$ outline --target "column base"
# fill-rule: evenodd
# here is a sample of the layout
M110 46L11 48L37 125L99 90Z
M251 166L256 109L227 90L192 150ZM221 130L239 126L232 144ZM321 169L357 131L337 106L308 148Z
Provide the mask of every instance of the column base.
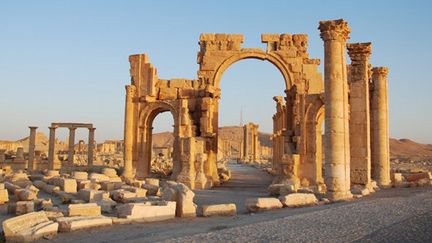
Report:
M337 192L327 191L326 195L329 200L334 202L339 201L346 201L352 199L353 197L352 193L349 191L339 191Z

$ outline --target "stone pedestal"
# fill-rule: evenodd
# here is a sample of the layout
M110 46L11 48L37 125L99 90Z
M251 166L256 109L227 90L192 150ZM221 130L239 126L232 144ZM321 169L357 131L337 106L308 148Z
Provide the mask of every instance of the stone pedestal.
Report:
M340 19L341 20L321 21L319 27L324 44L325 58L324 56L325 92L325 152L326 168L325 181L328 189L327 195L330 200L344 200L352 197L350 190L350 158L349 135L348 102L348 91L346 61L346 41L350 32L348 25L344 20Z
M350 177L352 184L359 184L367 186L369 189L371 181L371 163L370 140L370 109L369 90L370 68L369 59L371 52L371 43L356 43L347 45L348 53L351 59L351 64L349 68L349 72L350 100L350 150L351 162L350 168L351 170Z
M372 152L372 162L374 174L374 178L379 186L389 186L391 182L390 177L390 163L389 140L388 111L388 83L387 78L388 72L388 68L384 67L374 67L372 70L371 97L371 120Z

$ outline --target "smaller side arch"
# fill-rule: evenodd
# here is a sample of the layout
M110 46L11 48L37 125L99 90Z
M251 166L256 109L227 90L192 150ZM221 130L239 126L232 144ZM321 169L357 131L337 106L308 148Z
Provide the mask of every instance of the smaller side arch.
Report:
M324 119L324 104L322 95L308 95L308 103L306 111L306 118L305 122L306 127L305 132L306 148L304 161L299 171L300 178L304 178L308 179L311 183L316 185L324 183L322 169L323 169L322 144L322 127Z
M173 155L179 154L175 152L178 150L178 135L179 131L178 126L178 110L176 107L176 102L169 102L159 101L146 104L139 112L139 125L137 129L137 147L138 155L137 153L136 172L136 176L139 178L145 178L149 176L151 167L152 143L152 128L153 122L157 115L166 112L170 112L173 117L174 127L174 134ZM178 158L173 157L173 174L180 171Z

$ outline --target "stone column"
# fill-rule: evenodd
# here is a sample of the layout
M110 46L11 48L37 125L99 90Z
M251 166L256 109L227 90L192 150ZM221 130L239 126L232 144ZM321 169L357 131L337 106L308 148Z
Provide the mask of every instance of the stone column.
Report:
M349 37L350 29L344 20L321 21L319 28L324 44L325 58L324 56L325 90L325 167L325 182L327 186L327 195L329 199L334 201L347 199L352 197L350 190L350 158L349 135L348 102L348 92L346 60L346 41Z
M74 149L75 139L75 135L76 127L70 127L69 130L69 136L68 153L68 163L69 167L73 167L74 163L74 160L73 162L75 152Z
M6 150L4 149L0 149L0 163L4 163L5 161L5 154Z
M388 122L388 83L387 78L388 72L388 68L384 67L374 67L372 70L371 114L371 127L373 152L372 157L372 161L374 174L374 178L379 186L389 186L391 182L390 177L389 131Z
M56 127L49 127L50 132L49 135L49 141L48 158L48 168L49 170L53 170L54 168L55 144L55 131Z
M371 161L370 138L370 109L369 90L370 68L369 59L371 52L371 43L356 43L347 45L348 53L351 59L349 82L350 88L350 143L351 167L350 179L353 184L360 184L369 187L371 182Z
M32 126L28 127L30 128L29 147L28 156L28 167L27 169L30 174L33 172L34 166L33 164L35 155L36 129L39 127Z
M122 176L125 178L131 179L133 176L133 167L132 163L133 157L133 139L134 133L133 129L134 111L133 102L133 98L136 94L136 87L133 85L126 85L126 94L125 111L124 134L124 170Z
M88 145L88 168L91 169L93 165L93 160L94 144L95 140L94 139L94 130L95 132L96 128L89 128Z

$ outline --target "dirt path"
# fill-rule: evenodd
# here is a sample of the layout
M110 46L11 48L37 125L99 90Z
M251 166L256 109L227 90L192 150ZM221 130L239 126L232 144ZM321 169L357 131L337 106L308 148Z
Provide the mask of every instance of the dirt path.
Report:
M210 190L195 190L196 195L194 201L199 206L207 204L232 203L236 204L238 213L242 214L247 212L245 205L245 199L252 197L268 197L267 187L271 184L272 178L269 174L259 169L253 167L235 163L236 162L230 162L227 167L231 170L232 176L228 182L221 185Z

